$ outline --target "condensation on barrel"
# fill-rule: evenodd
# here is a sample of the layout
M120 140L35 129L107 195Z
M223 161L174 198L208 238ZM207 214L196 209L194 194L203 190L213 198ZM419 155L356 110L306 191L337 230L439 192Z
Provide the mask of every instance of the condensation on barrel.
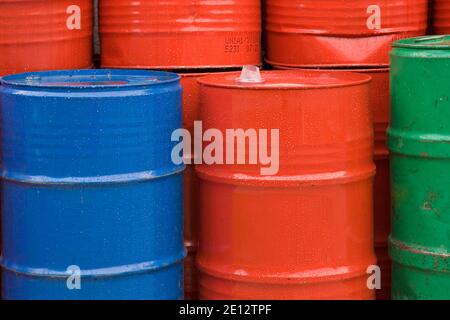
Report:
M176 0L172 1L154 0L146 1L119 0L115 1L101 1L100 6L100 25L102 66L123 68L130 67L169 69L179 69L233 67L238 67L248 64L259 64L261 48L261 5L259 0L219 1L208 1Z
M374 155L374 159L376 166L376 173L374 181L374 190L375 248L378 264L381 270L381 279L382 277L381 289L377 290L377 299L382 300L389 300L391 288L391 261L388 254L388 239L390 232L390 184L389 161L389 152L386 145L386 133L389 123L390 115L389 68L371 68L369 69L343 69L334 71L351 72L355 72L369 75L372 79L370 93L370 101L373 118L374 131L375 135ZM300 70L290 67L273 66L273 68L281 70Z
M2 223L3 251L2 263L3 298L10 299L179 299L183 297L182 265L185 252L182 232L182 165L175 165L171 158L172 148L171 133L181 127L181 88L178 75L164 72L104 70L75 70L31 73L7 76L2 79L1 95L2 183Z
M260 170L268 166L255 164L246 164L222 165L218 164L195 166L201 180L200 246L196 261L200 271L200 299L373 299L376 293L368 287L368 268L376 264L373 246L373 215L372 180L375 170L372 158L373 142L372 120L369 108L369 77L365 75L316 71L269 71L262 73L263 83L236 83L239 74L205 77L199 80L201 87L201 114L203 130L216 129L225 137L229 129L256 130L248 136L269 136L268 140L257 143L259 155L264 145L274 157L273 162L279 156L279 168L270 175L263 175ZM223 139L224 160L229 152L225 145L241 146L255 154L254 142L230 140ZM269 138L279 129L279 152L270 151L277 141ZM205 143L205 151L211 148Z
M448 80L450 72L450 36L427 36L402 40L394 44L391 54L391 98L392 118L388 133L388 144L391 156L392 232L390 238L390 254L393 261L392 278L392 299L446 300L450 299L450 245L449 241L450 219L450 106Z
M10 74L31 71L66 69L88 68L92 66L93 5L91 0L62 0L58 1L46 0L25 1L21 0L0 1L0 76Z
M266 32L267 59L270 64L288 66L324 66L328 67L345 66L389 66L389 51L394 40L425 34L427 27L428 0L416 0L382 1L375 3L369 0L346 1L338 0L328 0L324 1L308 0L293 1L287 0L266 0L266 20L265 24Z

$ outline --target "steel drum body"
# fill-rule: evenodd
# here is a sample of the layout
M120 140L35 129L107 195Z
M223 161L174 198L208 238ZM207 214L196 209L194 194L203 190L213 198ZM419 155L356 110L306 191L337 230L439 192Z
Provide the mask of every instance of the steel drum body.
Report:
M184 270L185 290L185 300L196 300L198 297L198 272L195 260L198 248L198 238L200 223L199 219L200 207L199 181L193 165L194 154L186 155L190 157L192 165L187 165L183 175L184 179L184 185L183 189L184 193L184 232L185 244L188 254L185 260ZM183 90L183 128L188 129L192 137L194 137L194 121L200 121L200 88L198 83L198 79L205 76L213 74L226 74L227 72L207 72L203 73L180 73Z
M327 0L323 1L309 0L292 1L288 0L266 0L266 28L267 62L274 65L302 67L309 66L329 67L346 66L360 67L389 65L389 52L392 42L398 39L425 34L427 27L427 20L428 4L427 0L384 0L375 2L368 0L358 0L354 1L340 0Z
M199 209L200 198L199 191L199 182L193 165L187 165L183 176L184 206L184 241L188 254L185 261L184 269L185 299L190 300L195 300L198 296L198 280L197 269L195 263L195 257L198 249ZM183 89L183 128L188 129L193 138L194 130L194 122L200 120L199 95L199 88L197 80L203 74L197 73L192 74L180 74L181 78L181 82ZM186 155L193 160L194 155Z
M201 112L204 130L215 128L224 133L226 129L280 129L280 170L275 176L261 176L258 165L203 165L195 166L201 181L201 217L200 244L197 262L200 272L200 299L373 299L375 294L367 286L367 267L376 263L373 251L372 180L375 171L372 159L373 134L369 106L369 77L355 74L302 71L274 71L262 73L266 83L259 85L239 85L234 82L238 74L225 76L210 76L201 79Z
M390 119L390 102L389 71L388 67L374 70L369 69L357 71L372 77L370 99L374 120L375 145L374 148L374 159L376 166L376 173L374 181L374 203L375 233L375 250L378 262L381 269L382 283L381 290L377 290L377 299L386 300L390 299L391 283L391 261L388 254L388 240L390 232L390 213L391 209L390 198L390 175L389 152L386 145L387 138L386 133Z
M92 47L93 9L91 0L2 0L0 4L0 76L10 74L31 71L66 69L88 68L92 66Z
M370 94L370 102L373 116L375 137L374 155L374 159L376 166L376 174L374 180L374 189L375 247L376 256L381 270L382 285L380 290L377 290L377 299L382 300L389 300L391 291L391 261L388 254L388 241L391 223L390 218L391 205L390 204L390 176L389 153L386 144L386 133L390 119L390 105L389 68L381 68L377 69L342 69L343 72L355 72L368 75L372 78ZM295 70L295 68L272 66L276 69Z
M1 90L2 165L3 173L2 189L3 285L3 298L11 299L178 299L183 297L182 263L184 252L182 233L182 166L175 166L171 160L171 131L181 127L181 88L178 75L143 71L87 70L27 74L4 77ZM70 266L79 266L81 274L81 290L69 290L67 284L70 275L67 271Z
M173 1L151 0L137 2L130 0L101 0L100 5L100 28L102 52L102 67L124 68L128 67L139 68L180 69L231 67L238 67L248 64L260 64L261 40L261 5L259 0L224 1L220 0L209 1L177 0Z
M449 239L450 221L450 194L449 190L450 178L450 111L448 77L450 70L450 54L449 37L437 36L431 36L404 40L396 43L391 53L392 121L388 133L388 141L391 154L392 220L392 231L390 239L390 254L393 261L393 286L392 293L393 299L450 299L450 243Z
M450 2L443 0L433 0L433 19L432 17L433 25L433 34L450 34Z

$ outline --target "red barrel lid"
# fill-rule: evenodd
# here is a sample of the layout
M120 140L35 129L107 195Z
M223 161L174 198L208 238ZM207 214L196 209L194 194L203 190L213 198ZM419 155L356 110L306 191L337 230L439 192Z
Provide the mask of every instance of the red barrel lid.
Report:
M250 76L249 79L242 78L242 73L237 72L226 74L209 75L198 79L199 83L208 86L225 87L250 90L253 89L314 89L352 86L367 83L371 81L371 77L367 75L349 72L314 70L306 70L290 70L262 71L260 74L260 81Z

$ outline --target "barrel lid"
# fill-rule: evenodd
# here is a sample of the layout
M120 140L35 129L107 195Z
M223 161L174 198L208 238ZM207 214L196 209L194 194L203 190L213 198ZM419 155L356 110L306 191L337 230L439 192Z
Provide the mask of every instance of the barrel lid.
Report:
M394 48L399 48L422 49L450 49L450 35L433 35L431 36L424 36L412 38L403 39L395 42L393 45Z
M344 87L362 84L370 82L371 77L367 75L348 72L325 71L319 70L293 70L261 71L261 81L247 82L240 81L241 74L239 72L215 75L211 75L203 77L198 80L202 85L252 90L250 89L314 89L340 87Z
M91 89L114 88L120 88L156 85L179 81L180 77L174 73L156 71L134 70L104 69L89 69L85 70L66 70L56 71L34 72L11 75L1 78L2 85L8 85L24 87L64 89Z

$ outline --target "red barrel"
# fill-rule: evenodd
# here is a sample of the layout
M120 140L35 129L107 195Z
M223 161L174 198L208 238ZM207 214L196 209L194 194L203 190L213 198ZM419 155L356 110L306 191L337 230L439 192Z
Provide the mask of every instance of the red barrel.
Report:
M196 300L198 297L198 272L195 263L195 259L198 248L199 220L200 207L199 182L193 163L194 154L184 156L190 157L192 165L187 165L184 175L184 231L185 244L188 254L185 260L184 267L185 300ZM181 83L183 87L183 127L189 131L192 137L194 136L194 121L200 121L200 97L198 79L205 76L213 74L227 74L227 73L181 73Z
M100 4L100 15L101 55L103 67L183 69L198 68L237 67L247 64L260 64L261 10L260 0L222 0L216 1L174 0L168 1L158 0L135 1L131 0L102 0Z
M390 299L391 283L391 261L388 254L388 240L391 225L390 218L391 205L390 198L390 172L389 153L386 142L386 133L390 119L390 100L389 77L389 68L377 69L357 70L372 77L371 93L370 98L374 119L375 144L374 153L376 168L376 174L374 182L374 207L375 229L375 250L382 277L381 290L377 290L377 299L384 300Z
M450 34L450 1L446 0L434 0L433 5L433 32L436 34Z
M89 68L92 64L92 44L93 8L91 0L0 0L0 75L32 71L60 69L70 69Z
M393 40L425 34L427 26L427 0L356 0L352 1L344 0L266 0L267 59L270 64L286 66L368 66L389 65L389 53Z
M249 138L237 142L223 139L224 158L228 157L227 145L244 146L248 153L245 164L227 164L198 165L196 169L201 181L200 243L197 261L200 272L200 299L374 299L375 293L367 287L368 266L376 264L373 248L373 215L372 180L375 170L372 158L373 142L372 118L369 107L369 77L365 75L319 71L270 71L262 73L264 83L244 84L235 81L239 74L212 76L201 78L201 114L205 136L210 128L227 136L227 129L255 130L259 132L258 151L252 148L255 137L249 131ZM269 137L279 129L279 151L271 149L277 139L266 141L271 154L279 157L279 170L272 175L263 175L264 164L249 164L250 155L260 154L264 148L264 129ZM208 143L204 142L205 154L210 147Z
M375 250L379 266L381 270L381 277L382 279L381 290L377 290L377 299L382 300L389 300L391 288L391 261L388 254L388 239L390 232L391 223L390 218L391 205L390 196L390 172L389 153L386 142L386 133L390 120L390 99L389 76L389 68L380 68L376 69L349 69L350 71L365 74L372 77L370 96L370 101L374 122L375 141L374 156L376 167L376 173L374 181L374 199L375 239ZM273 66L277 69L289 69L285 67Z
M183 178L184 204L184 238L185 246L188 252L187 256L184 263L184 283L185 289L184 291L186 300L194 300L198 298L198 273L195 262L198 246L199 212L199 181L194 169L194 164L186 166ZM194 131L194 121L200 120L199 91L199 86L196 79L207 74L195 73L189 74L181 74L181 83L183 87L183 127L188 130L193 137ZM186 156L193 160L195 155L191 154Z

